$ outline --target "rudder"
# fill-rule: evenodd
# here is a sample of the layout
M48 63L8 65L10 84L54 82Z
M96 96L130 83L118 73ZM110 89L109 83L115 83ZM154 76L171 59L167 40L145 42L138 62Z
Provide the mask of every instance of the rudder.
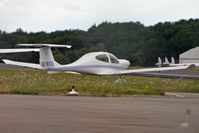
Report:
M48 69L50 67L57 66L61 64L58 64L55 60L51 50L51 47L41 47L40 50L39 55L40 53L40 66L45 69Z

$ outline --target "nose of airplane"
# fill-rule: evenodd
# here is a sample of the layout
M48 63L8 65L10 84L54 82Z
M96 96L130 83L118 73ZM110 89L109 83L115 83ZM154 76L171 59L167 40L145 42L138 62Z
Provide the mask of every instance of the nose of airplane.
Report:
M129 68L127 67L131 64L130 63L128 60L124 59L120 59L120 64L125 68Z
M125 65L128 67L130 64L131 63L127 60L125 60Z

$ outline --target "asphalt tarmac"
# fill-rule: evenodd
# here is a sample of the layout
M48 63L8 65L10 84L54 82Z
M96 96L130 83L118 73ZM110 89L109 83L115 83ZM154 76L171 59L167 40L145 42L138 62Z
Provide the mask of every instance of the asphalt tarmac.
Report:
M119 98L117 97L113 98L109 97L86 97L54 96L38 96L16 95L0 95L0 132L3 133L199 133L199 94L193 94L177 93L178 98L172 94L168 94L171 96L135 96Z

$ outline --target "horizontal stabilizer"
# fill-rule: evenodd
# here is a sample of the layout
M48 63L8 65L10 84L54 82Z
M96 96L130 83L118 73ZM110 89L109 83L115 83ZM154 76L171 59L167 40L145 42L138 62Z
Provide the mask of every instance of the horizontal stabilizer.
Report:
M5 64L13 65L18 66L31 68L38 69L42 69L40 65L39 64L29 63L21 62L13 61L5 59L3 59L3 62L5 62Z
M20 44L16 45L19 46L32 47L61 47L59 48L64 47L62 48L66 47L64 48L70 48L73 46L69 45L63 45L49 44Z
M26 52L38 52L41 50L37 48L34 49L0 49L0 53L13 53Z

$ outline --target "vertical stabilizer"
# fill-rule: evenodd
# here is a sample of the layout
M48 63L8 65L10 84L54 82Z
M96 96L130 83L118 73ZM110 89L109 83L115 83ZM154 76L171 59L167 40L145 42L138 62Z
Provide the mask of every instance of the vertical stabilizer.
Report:
M158 63L157 61L156 66L161 67L162 65L162 61L160 57L158 57Z
M58 66L59 65L54 59L51 49L51 47L41 47L40 50L40 66L45 69L48 69L49 67Z
M40 56L39 62L40 60L40 66L38 65L33 64L35 65L33 65L29 63L30 64L20 63L21 66L34 66L34 68L44 69L45 70L49 70L50 67L59 66L61 65L55 61L51 50L52 46L54 48L58 47L59 48L69 48L73 47L70 45L66 45L52 44L18 44L17 46L34 47L41 48L39 49L21 49L15 50L9 49L11 50L6 50L6 52L31 52L29 51L39 52ZM5 61L7 61L6 59Z
M171 59L171 63L174 64L175 64L175 60L173 56Z
M165 57L165 62L163 63L167 64L170 64L167 57Z

